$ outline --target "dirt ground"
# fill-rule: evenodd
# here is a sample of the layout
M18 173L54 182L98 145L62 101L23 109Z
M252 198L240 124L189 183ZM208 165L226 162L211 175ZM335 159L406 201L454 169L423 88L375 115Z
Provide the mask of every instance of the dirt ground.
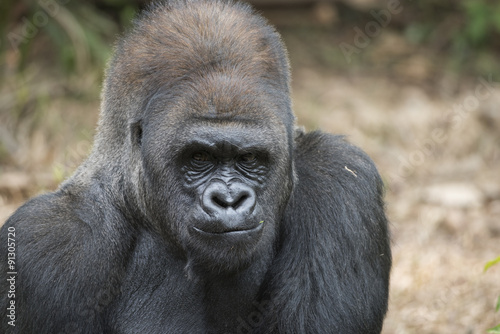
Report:
M484 263L500 255L500 110L500 86L495 79L487 76L463 79L450 74L444 74L430 84L424 85L390 75L367 75L362 71L325 71L317 65L312 66L296 58L308 50L292 51L293 81L293 100L299 123L309 130L320 128L329 132L346 134L349 140L363 148L374 159L387 185L386 202L392 230L394 264L391 279L390 307L383 334L428 333L482 333L500 322L500 314L493 311L500 292L500 265L483 274ZM74 84L42 80L46 90L59 93L32 108L40 111L42 117L28 125L16 124L14 130L0 127L4 138L11 138L15 145L9 162L0 167L0 224L29 196L52 189L72 171L90 148L93 130L97 118L99 85L94 76ZM2 89L4 101L19 88L40 85L40 81L11 79ZM68 89L91 91L88 98L69 96ZM65 90L53 89L51 85L58 87L69 85ZM415 58L417 76L420 58Z

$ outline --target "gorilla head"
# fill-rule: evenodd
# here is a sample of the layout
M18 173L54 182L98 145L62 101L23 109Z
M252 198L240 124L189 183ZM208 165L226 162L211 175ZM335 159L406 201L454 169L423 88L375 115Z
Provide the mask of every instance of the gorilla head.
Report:
M144 220L170 238L192 263L231 269L246 265L257 251L259 255L269 255L275 238L275 232L293 185L293 116L290 105L288 60L278 34L259 17L251 14L246 5L233 6L217 1L199 3L195 12L181 0L167 5L154 7L137 20L135 29L120 42L107 73L101 119L92 160L93 167L125 171L123 178L134 197L127 199L130 207L138 206Z

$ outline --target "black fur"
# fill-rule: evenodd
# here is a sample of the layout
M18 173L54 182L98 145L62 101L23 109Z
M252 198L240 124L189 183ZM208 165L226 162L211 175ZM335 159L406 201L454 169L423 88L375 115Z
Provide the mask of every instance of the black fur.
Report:
M135 27L119 43L106 77L100 121L92 154L56 192L33 198L15 212L0 230L0 281L1 333L286 333L380 333L387 306L391 252L383 201L383 186L373 162L360 150L339 137L319 132L305 134L295 129L290 100L288 59L278 34L246 5L225 1L179 0L153 5L135 23ZM8 237L15 227L15 274L8 274ZM10 302L15 301L15 318L8 318ZM11 276L15 277L15 297L5 292L11 290Z

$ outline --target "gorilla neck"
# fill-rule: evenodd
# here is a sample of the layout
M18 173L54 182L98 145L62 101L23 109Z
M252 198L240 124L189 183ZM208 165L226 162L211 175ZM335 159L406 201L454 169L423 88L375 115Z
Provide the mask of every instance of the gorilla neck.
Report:
M209 329L208 333L224 333L228 330L235 332L240 323L246 319L254 311L259 302L258 298L260 289L270 264L270 257L261 257L258 261L254 261L250 266L240 271L229 273L210 273L204 272L200 282L203 285L204 291L205 318Z

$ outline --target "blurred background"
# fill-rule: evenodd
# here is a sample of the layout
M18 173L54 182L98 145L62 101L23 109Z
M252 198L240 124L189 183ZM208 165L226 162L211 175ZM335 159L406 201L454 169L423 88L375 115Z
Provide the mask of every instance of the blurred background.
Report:
M500 322L500 312L494 312L500 291L500 265L483 270L486 263L500 254L500 2L487 0L392 0L386 1L362 0L315 1L311 0L254 0L253 4L281 33L289 51L293 77L293 101L299 124L309 130L318 129L347 135L350 141L363 148L376 162L387 186L386 199L392 232L394 263L391 281L390 308L383 333L483 333ZM120 0L77 1L73 0L1 0L0 9L0 226L26 198L54 189L73 172L90 150L98 116L100 93L104 71L116 38L128 27L137 10L146 6L148 1Z

